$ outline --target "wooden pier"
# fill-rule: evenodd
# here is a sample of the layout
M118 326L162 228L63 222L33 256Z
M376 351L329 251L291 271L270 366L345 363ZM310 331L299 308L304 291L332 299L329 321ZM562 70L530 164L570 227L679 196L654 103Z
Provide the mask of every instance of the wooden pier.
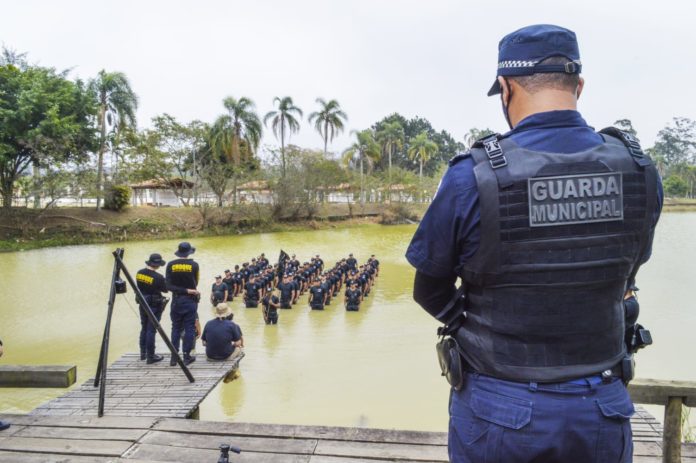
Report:
M230 462L353 463L373 463L381 461L418 462L447 462L447 435L443 433L335 427L274 425L201 421L153 417L76 416L0 415L0 419L10 421L13 425L8 430L0 432L0 461L23 463L79 463L102 462L141 463L158 461L177 462L216 462L219 455L219 445L224 443L239 446L242 450L241 455L230 454ZM633 462L638 463L657 463L661 461L661 427L653 417L640 408L632 420L635 449ZM682 462L696 462L696 444L685 444L682 448Z
M178 366L169 366L169 356L159 363L148 365L140 359L138 354L125 354L109 367L107 373L105 404L105 415L139 417L197 418L198 406L216 385L239 366L240 357L233 360L217 361L209 360L202 354L188 367L195 378L195 383L190 383ZM30 415L97 415L99 389L93 386L94 379L90 379L79 387L34 409Z

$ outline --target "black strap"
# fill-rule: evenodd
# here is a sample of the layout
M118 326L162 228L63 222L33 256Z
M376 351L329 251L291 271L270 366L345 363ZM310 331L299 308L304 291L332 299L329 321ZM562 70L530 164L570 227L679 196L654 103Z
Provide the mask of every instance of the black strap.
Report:
M614 127L608 127L599 131L600 134L608 135L617 138L622 141L630 153L633 159L640 167L644 168L652 164L651 160L645 155L637 138L631 134Z
M499 134L494 134L481 139L473 147L481 148L485 151L488 161L496 176L500 190L506 188L512 185L513 183L511 176L507 168L508 163L500 143L502 136Z
M652 226L653 228L654 215L657 202L657 173L654 166L650 166L645 169L646 194L646 215L644 219L644 223L643 232L641 237L640 250L638 258L627 281L628 289L635 284L635 279L638 271L644 260L650 241Z
M445 326L438 329L438 333L444 333L448 334L453 331L455 331L459 327L457 323L463 314L462 310L456 310L465 296L466 290L466 283L463 281L456 291L454 295L446 305L435 317L437 319L443 322Z

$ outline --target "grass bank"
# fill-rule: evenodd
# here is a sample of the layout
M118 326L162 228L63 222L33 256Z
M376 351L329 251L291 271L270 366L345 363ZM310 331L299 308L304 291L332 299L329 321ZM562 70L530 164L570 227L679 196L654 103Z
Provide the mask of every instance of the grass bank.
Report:
M353 227L370 223L391 224L419 220L427 205L396 205L374 204L357 205L337 204L318 205L310 214L288 213L275 217L270 207L262 205L243 205L221 208L175 208L133 207L120 212L82 208L62 208L43 210L19 208L8 211L0 210L0 252L17 251L56 246L177 238L184 239L199 237L271 232Z

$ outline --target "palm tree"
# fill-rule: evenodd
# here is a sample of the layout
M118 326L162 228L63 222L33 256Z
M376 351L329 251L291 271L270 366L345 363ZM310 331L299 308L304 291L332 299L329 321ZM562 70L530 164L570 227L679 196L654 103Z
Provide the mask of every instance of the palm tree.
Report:
M241 164L240 148L241 142L245 142L251 154L258 148L262 133L261 121L255 111L253 101L248 98L243 97L238 100L232 97L228 97L223 100L223 104L228 113L217 118L212 128L211 144L214 148L224 153L229 161L236 167Z
M380 144L384 153L388 154L388 178L390 193L391 195L391 189L392 179L391 175L392 171L392 156L395 151L403 148L404 138L405 136L403 126L397 121L393 121L385 124L381 130L376 134L377 140Z
M420 166L419 171L420 182L421 186L420 190L422 196L422 186L423 166L438 150L438 145L428 138L428 132L424 131L411 140L410 146L407 152L408 155L411 160L419 159Z
M286 97L282 98L276 97L273 102L278 104L278 110L271 111L266 114L264 118L264 125L270 120L272 121L272 129L275 136L280 139L281 143L282 167L282 176L284 179L286 170L285 151L285 141L286 129L292 134L299 131L300 126L298 121L292 113L298 114L300 118L303 116L302 110L294 105L291 97Z
M352 131L356 136L356 140L349 148L344 151L343 156L344 163L347 165L357 157L360 168L360 203L364 204L364 163L367 163L370 170L374 163L380 156L380 148L374 138L372 131L368 129L359 132Z
M89 89L96 99L97 107L97 125L100 133L99 138L97 179L96 187L97 191L97 211L100 207L102 191L103 175L103 159L107 146L109 129L117 133L128 127L135 127L136 123L135 113L138 106L138 98L131 88L129 81L125 74L118 72L109 73L102 69L96 78L89 81Z
M347 115L340 107L339 103L333 99L328 102L321 98L317 98L316 102L321 105L320 111L312 112L308 117L308 121L314 124L315 129L317 130L324 140L324 155L327 156L327 148L328 142L333 140L336 135L344 130L344 124L347 120Z

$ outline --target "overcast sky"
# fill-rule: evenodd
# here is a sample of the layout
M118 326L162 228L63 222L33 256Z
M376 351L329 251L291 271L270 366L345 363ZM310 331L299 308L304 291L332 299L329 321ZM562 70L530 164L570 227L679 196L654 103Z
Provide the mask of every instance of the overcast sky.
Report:
M222 98L247 96L255 102L261 117L271 109L274 96L291 96L307 115L316 109L315 98L337 99L350 117L346 132L329 147L336 152L348 146L351 129L363 129L392 112L428 118L436 129L447 129L458 141L472 127L506 131L498 98L484 96L495 76L498 41L505 34L526 25L551 22L574 30L578 36L586 86L580 102L580 110L591 125L601 129L619 118L631 118L645 147L651 145L657 132L676 115L696 119L696 93L693 81L696 68L696 3L688 0L634 1L530 1L368 0L320 1L316 0L176 1L60 1L3 1L0 17L0 43L29 55L29 61L61 69L72 68L72 76L87 79L102 69L125 72L140 100L138 126L147 127L152 116L166 112L185 122L195 119L211 122L222 112ZM322 147L322 140L306 121L290 142L309 147ZM270 130L265 134L263 144L277 144Z

